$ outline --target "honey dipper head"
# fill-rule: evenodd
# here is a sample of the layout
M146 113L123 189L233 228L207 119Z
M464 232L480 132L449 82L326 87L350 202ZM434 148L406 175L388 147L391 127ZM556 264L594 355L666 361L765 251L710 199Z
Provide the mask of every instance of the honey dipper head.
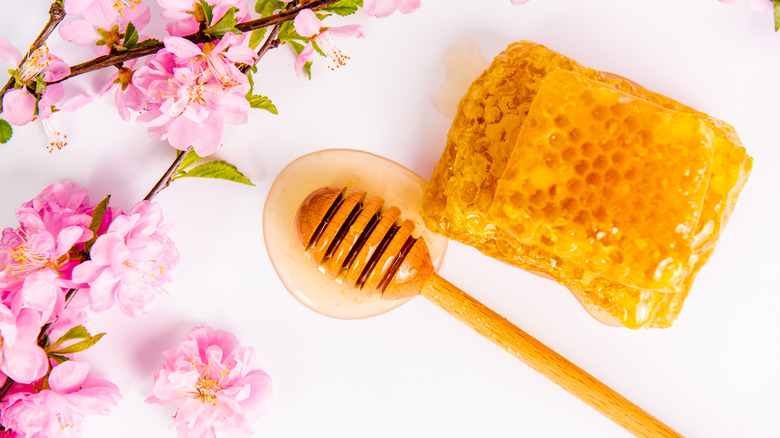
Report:
M324 275L342 283L345 287L358 289L365 295L381 294L382 298L397 299L418 295L427 278L435 271L424 239L413 237L414 223L409 220L400 221L401 211L396 207L382 209L384 201L380 197L368 196L364 190L356 189L348 193L346 186L329 186L315 190L303 201L296 214L295 223L296 237L314 264L324 270Z

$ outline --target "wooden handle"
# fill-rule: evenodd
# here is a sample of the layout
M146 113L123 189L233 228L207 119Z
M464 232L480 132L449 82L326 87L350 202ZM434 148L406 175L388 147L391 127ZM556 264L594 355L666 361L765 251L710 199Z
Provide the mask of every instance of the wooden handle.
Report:
M540 373L636 436L643 437L678 437L682 436L654 417L612 389L523 331L501 316L465 293L435 273L428 278L422 289L421 295L439 306Z

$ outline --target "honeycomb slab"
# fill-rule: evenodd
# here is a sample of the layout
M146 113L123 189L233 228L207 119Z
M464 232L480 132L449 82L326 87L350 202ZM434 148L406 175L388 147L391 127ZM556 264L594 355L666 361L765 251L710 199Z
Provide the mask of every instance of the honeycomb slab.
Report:
M472 85L461 102L442 157L435 170L423 201L424 219L428 228L475 247L491 256L551 277L570 289L591 314L604 323L632 327L668 327L677 317L697 270L706 262L749 174L752 163L731 126L627 80L588 68L543 46L528 41L510 45Z

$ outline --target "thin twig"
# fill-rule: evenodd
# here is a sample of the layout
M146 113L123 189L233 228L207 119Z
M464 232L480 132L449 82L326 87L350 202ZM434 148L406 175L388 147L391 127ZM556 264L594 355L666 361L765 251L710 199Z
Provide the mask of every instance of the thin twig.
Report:
M18 67L21 67L32 54L36 50L42 46L61 21L65 18L64 6L55 0L49 8L49 20L38 36L30 47L28 51L23 57ZM3 96L15 83L15 79L12 75L0 91L0 96ZM0 113L3 109L2 104L2 99L0 99Z
M192 150L192 146L185 151L178 152L176 157L170 166L150 191L143 199L147 201L150 201L171 183L175 173L181 163L189 152Z
M157 42L120 52L114 53L98 57L86 62L72 66L70 74L56 81L49 82L48 84L57 83L79 75L115 65L120 65L124 62L155 53L164 47L164 42ZM244 33L261 28L276 25L294 19L301 10L308 9L317 10L335 3L340 0L318 0L303 6L299 6L289 10L281 11L280 13L237 24L236 28ZM196 43L203 43L211 40L213 38L200 34L194 34L184 38Z

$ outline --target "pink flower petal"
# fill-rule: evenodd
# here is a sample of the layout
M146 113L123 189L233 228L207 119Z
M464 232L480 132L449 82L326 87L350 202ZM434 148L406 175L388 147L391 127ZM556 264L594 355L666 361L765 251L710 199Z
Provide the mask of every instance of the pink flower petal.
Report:
M95 44L100 38L100 36L95 29L94 26L85 20L64 20L58 27L59 32L61 37L66 40L75 44L83 46L87 46Z
M167 50L174 54L178 57L184 59L203 56L203 51L197 45L186 39L178 37L168 37L164 39L164 43Z
M322 26L320 19L309 9L304 9L298 13L294 20L294 28L299 34L305 37L311 37L319 33Z
M257 53L252 49L250 47L241 45L242 46L234 46L229 48L225 53L225 57L231 61L237 63L252 64L257 58Z
M48 55L48 65L43 71L43 79L50 82L59 80L70 74L70 69L67 63L58 57L54 55Z
M212 115L207 123L210 123L210 127L206 126L192 144L193 148L198 155L202 157L206 157L214 153L218 149L221 144L222 138L223 125L221 116L217 113Z
M304 65L312 60L313 55L314 51L313 47L311 43L308 43L301 52L296 59L294 67L295 69L296 75L300 76L303 70Z
M112 2L101 0L93 2L82 14L86 20L98 28L109 29L114 25L118 17L117 10L113 7Z
M0 38L0 59L4 61L10 65L15 69L21 61L23 55L22 55L20 51L11 44L8 40L4 38Z
M76 391L85 382L90 369L89 363L71 360L63 363L53 368L49 376L49 384L52 390L59 393L68 393Z
M68 99L60 105L58 105L58 109L65 111L73 111L86 105L92 102L92 97L86 94L79 94Z
M82 15L83 13L95 0L64 0L64 7L66 14L71 15Z
M10 124L19 126L27 124L33 119L35 110L36 98L26 90L26 88L12 90L4 95L3 99L4 117Z
M344 25L346 26L333 27L328 29L328 33L334 36L341 37L349 37L364 38L364 30L363 26L359 25Z

